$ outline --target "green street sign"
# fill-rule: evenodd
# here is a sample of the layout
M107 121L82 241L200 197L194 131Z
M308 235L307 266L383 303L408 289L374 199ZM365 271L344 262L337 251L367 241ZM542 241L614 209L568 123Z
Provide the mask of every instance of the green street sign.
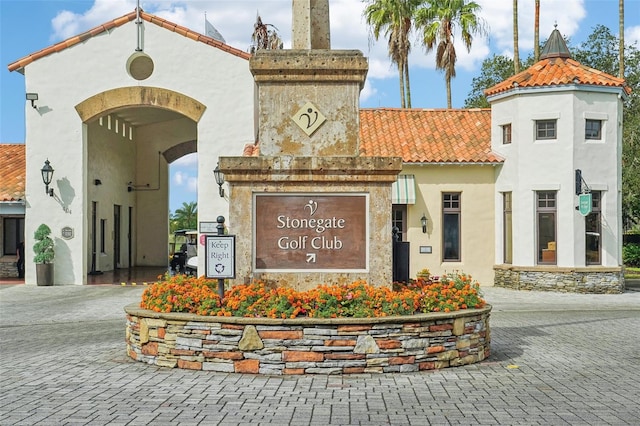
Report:
M584 216L585 216L589 215L592 211L592 197L591 193L588 193L584 194L580 194L579 197L579 212Z

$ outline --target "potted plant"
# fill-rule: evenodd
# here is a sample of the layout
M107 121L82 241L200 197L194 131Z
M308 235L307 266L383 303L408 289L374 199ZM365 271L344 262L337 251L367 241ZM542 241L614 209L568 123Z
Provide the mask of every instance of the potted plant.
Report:
M418 279L422 279L426 281L428 281L430 277L430 270L427 268L425 268L418 271L417 276Z
M54 271L53 267L54 251L54 240L50 237L51 229L45 224L41 224L34 233L34 237L36 241L33 247L35 254L34 261L36 264L36 270L37 286L52 286L53 284Z

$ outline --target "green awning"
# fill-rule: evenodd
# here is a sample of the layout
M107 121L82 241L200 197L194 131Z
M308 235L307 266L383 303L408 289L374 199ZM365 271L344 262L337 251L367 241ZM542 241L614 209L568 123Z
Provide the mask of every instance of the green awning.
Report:
M415 188L414 175L399 175L397 181L393 183L392 188L392 204L415 204L416 198L415 192Z

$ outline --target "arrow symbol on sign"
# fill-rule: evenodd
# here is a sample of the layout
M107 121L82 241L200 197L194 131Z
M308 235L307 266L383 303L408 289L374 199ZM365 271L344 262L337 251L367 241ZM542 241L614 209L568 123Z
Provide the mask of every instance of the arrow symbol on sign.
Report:
M307 253L306 262L309 263L316 263L316 253Z

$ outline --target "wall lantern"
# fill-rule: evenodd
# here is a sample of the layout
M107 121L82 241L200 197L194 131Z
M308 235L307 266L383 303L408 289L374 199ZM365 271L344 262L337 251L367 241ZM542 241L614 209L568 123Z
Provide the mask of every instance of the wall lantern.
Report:
M424 212L423 214L420 220L421 220L422 230L423 233L427 233L427 224L428 220L425 215Z
M38 100L38 94L36 93L26 93L26 100L27 100L31 101L31 106L36 109L37 109L37 106L35 105L35 101Z
M217 165L213 172L214 172L215 181L219 186L219 195L224 198L224 190L221 186L225 183L224 174L220 171L219 166L220 165Z
M45 191L49 196L53 197L54 193L54 189L49 187L50 182L51 183L54 171L54 170L50 164L49 160L47 159L41 171L43 181L45 185Z

